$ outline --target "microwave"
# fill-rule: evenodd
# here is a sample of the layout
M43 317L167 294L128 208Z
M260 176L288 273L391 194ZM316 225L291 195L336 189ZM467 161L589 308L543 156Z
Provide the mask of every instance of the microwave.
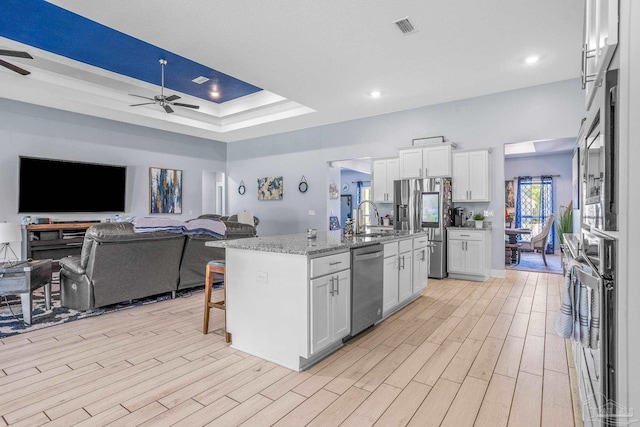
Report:
M618 69L606 71L601 87L596 88L594 99L580 133L579 142L581 153L583 207L582 212L582 223L585 228L603 231L618 231L618 193L617 189L618 173L618 119L617 115L618 93Z

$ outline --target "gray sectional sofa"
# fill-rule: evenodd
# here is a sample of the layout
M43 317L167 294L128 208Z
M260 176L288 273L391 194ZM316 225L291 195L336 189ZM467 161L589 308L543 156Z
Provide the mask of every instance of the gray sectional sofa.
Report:
M94 225L87 230L80 255L60 259L60 275L61 301L63 306L78 310L86 310L163 293L174 293L179 290L204 285L205 267L207 262L213 259L224 259L224 249L207 247L204 242L217 238L208 234L194 234L175 232L137 232L132 222L102 223ZM212 215L204 215L198 218L220 218L226 226L226 239L253 237L256 235L257 217L254 226L239 223L232 217L220 217Z

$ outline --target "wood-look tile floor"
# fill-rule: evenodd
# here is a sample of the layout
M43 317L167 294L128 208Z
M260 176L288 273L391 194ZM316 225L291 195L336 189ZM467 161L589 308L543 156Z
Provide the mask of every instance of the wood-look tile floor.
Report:
M419 299L349 342L337 352L305 372L298 373L231 348L218 333L202 334L203 293L50 327L0 340L0 426L142 425L217 426L433 426L568 426L579 425L570 345L554 333L553 323L560 302L561 275L509 270L505 279L492 278L482 283L448 279L431 281ZM221 326L223 312L212 310L211 330Z

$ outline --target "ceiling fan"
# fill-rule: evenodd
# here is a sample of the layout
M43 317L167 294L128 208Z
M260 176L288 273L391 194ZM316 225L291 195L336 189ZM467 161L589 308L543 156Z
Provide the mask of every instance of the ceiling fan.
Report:
M160 59L159 61L161 65L162 74L161 81L161 94L157 95L152 98L140 95L130 94L131 96L135 96L141 98L147 99L154 102L148 102L137 104L129 105L132 106L139 106L144 105L157 104L161 106L168 113L173 113L174 111L170 106L177 106L195 109L199 109L199 106L189 104L174 102L182 97L176 95L164 96L164 67L168 62L164 59Z
M10 50L0 49L0 56L7 56L23 58L30 59L34 59L29 53L21 51ZM30 71L25 70L15 65L0 59L0 65L5 67L13 71L22 75L29 75Z

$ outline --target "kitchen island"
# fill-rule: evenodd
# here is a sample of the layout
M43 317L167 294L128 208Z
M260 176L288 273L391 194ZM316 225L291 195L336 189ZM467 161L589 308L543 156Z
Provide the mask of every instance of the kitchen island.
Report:
M418 297L427 283L427 238L424 232L396 232L365 234L346 237L339 231L319 232L315 238L308 238L306 233L208 242L207 246L226 248L226 307L227 331L232 337L232 347L297 371L302 371L332 353L343 345L343 339L350 336L351 308L351 249L380 244L384 247L384 274L385 316L390 314Z

